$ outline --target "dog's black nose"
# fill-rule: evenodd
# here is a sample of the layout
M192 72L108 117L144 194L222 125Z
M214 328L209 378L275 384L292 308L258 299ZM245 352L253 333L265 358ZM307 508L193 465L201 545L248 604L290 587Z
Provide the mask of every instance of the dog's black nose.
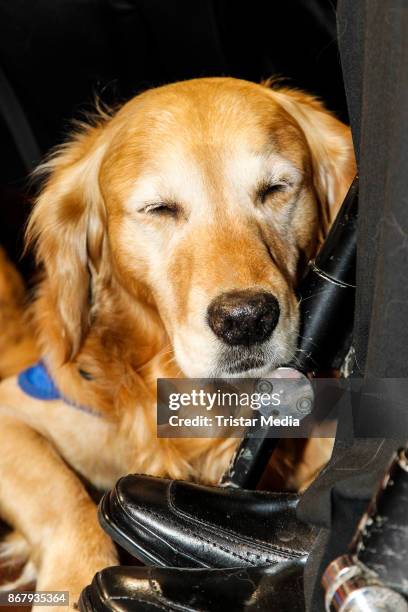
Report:
M259 292L252 290L243 290L241 291L234 291L222 294L213 300L208 309L207 316L208 324L216 335L229 345L250 345L266 341L270 336L278 323L280 312L279 303L275 296L265 291Z

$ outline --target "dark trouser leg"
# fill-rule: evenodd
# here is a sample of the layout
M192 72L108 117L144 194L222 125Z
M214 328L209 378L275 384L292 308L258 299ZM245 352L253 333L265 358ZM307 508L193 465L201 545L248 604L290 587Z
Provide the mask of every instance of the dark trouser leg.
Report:
M360 185L356 312L354 343L356 354L355 374L379 377L408 377L408 126L408 9L405 0L338 0L338 25L339 43L354 140L359 162ZM338 437L330 464L305 495L299 507L299 516L322 527L318 542L307 564L305 582L307 607L314 612L324 609L320 581L322 571L329 561L345 551L365 504L388 464L394 450L408 439L408 432L402 432L400 440L357 439L347 442ZM347 427L346 406L345 417L338 427L342 434Z

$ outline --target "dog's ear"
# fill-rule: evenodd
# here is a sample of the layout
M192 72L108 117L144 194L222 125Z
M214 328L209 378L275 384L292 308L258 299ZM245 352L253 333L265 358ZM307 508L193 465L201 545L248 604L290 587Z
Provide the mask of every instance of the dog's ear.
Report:
M317 100L311 96L300 91L283 88L284 89L271 90L272 95L285 111L294 118L303 131L310 150L312 159L314 184L321 207L324 233L326 233L338 210L356 173L356 164L350 128L337 119Z
M37 260L44 268L47 293L60 320L65 351L65 360L72 359L79 350L89 328L92 297L91 275L99 273L107 247L105 235L105 207L99 188L99 170L104 153L104 146L101 136L102 126L86 128L59 149L39 170L48 174L48 179L35 204L27 229L27 244L35 244Z

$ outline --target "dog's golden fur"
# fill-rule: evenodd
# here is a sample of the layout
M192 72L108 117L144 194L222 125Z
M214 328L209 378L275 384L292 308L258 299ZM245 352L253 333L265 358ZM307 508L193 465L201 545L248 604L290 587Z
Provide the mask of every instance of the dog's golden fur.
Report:
M38 351L32 330L26 314L26 289L19 273L6 256L4 251L0 246L0 367L0 380L9 377L35 362L38 357Z
M44 271L33 308L33 319L40 351L60 391L72 401L95 410L96 416L76 410L62 401L43 402L24 395L12 377L0 384L0 515L26 537L37 572L39 589L70 589L72 602L97 570L116 561L114 549L97 524L95 509L76 472L98 487L111 487L123 473L137 472L216 483L229 461L237 440L157 439L155 429L155 389L157 377L222 375L221 347L212 336L204 317L206 306L220 292L257 287L273 291L282 307L279 324L265 354L265 368L248 374L266 374L271 368L294 356L299 312L294 290L304 263L314 255L356 171L349 129L327 112L317 100L303 93L221 77L183 82L148 91L131 100L116 113L83 128L53 155L43 168L49 175L32 213L27 236ZM256 190L266 177L282 186L262 203ZM92 380L83 379L79 370L89 373Z

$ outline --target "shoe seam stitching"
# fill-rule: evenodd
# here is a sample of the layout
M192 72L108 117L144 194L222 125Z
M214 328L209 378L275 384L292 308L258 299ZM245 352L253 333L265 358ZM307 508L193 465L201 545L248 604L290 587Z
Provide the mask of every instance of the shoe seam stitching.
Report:
M225 552L230 555L256 567L258 565L253 561L251 561L248 557L252 556L267 562L275 564L278 561L269 557L263 557L262 555L255 552L246 551L246 557L229 549L215 542L201 536L194 532L186 526L180 525L181 530L188 535L196 537L201 541ZM282 550L278 548L274 551L279 553L287 559L294 559L299 558L307 554L307 551L297 551L297 552ZM144 511L156 519L161 520L163 516L161 516L150 509L144 508ZM229 541L234 544L240 543L230 537ZM126 513L133 521L136 520L127 513ZM228 540L228 538L224 533L224 537ZM190 558L191 557L195 556L189 553ZM202 562L197 559L196 558L197 562Z
M186 526L180 525L180 529L185 533L190 536L194 535L197 538L204 543L208 544L225 552L247 563L252 563L247 558L224 547L195 533L190 529ZM144 512L150 515L156 519L161 520L162 518L160 515L149 509L144 508ZM246 552L248 557L251 555L261 559L261 556L256 553L252 553ZM276 563L276 559L265 558L265 561L273 563ZM191 557L195 556L189 553L189 554L190 558ZM200 559L196 561L201 563ZM133 520L135 518L129 517ZM183 554L182 550L180 554Z
M171 481L167 493L167 499L171 510L178 516L185 519L191 523L195 523L207 529L215 528L223 534L226 539L238 544L243 542L251 548L251 544L246 537L242 537L240 543L235 533L227 528L221 528L214 524L197 519L178 509L175 505L174 500L174 496L171 490L172 488L172 484L176 481ZM299 557L309 552L303 549L294 550L286 547L272 544L254 537L253 541L265 546L270 552L273 551L285 554L289 557ZM186 527L182 526L189 535L193 534L204 542L211 543L189 529ZM263 556L256 553L248 553L259 558ZM213 545L222 549L223 547L214 542ZM237 552L233 555L243 559ZM273 562L270 558L265 560ZM155 515L157 519L160 516ZM227 536L236 536L231 538Z

